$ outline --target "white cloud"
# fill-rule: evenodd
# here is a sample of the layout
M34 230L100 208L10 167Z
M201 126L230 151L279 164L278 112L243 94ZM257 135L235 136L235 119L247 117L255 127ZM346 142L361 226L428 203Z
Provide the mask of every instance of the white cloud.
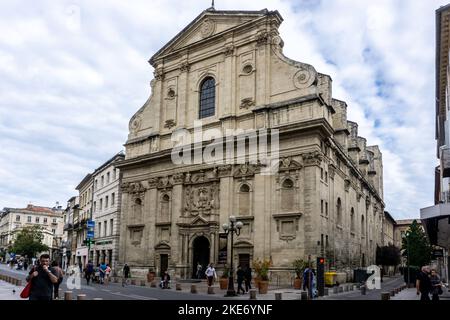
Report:
M74 188L85 175L121 149L127 137L128 120L148 98L152 70L146 60L209 5L209 1L155 1L137 0L129 2L113 0L107 2L82 0L75 2L42 0L31 3L24 1L2 1L0 5L0 142L0 206L22 207L29 201L42 205L51 205L56 201L63 203L75 193ZM359 134L367 138L369 144L379 144L383 153L386 209L397 218L419 215L419 208L432 204L433 199L435 155L434 128L434 10L445 3L439 0L405 1L372 1L350 0L317 1L309 0L296 1L278 0L244 1L230 0L215 3L218 9L258 10L264 8L280 11L284 19L280 31L285 43L285 54L293 59L312 64L318 71L333 76L333 96L348 102L349 119L359 123Z

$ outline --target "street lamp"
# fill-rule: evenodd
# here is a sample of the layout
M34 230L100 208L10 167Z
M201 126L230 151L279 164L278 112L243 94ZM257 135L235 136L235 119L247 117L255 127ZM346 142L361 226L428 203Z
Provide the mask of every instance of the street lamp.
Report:
M407 251L407 285L409 289L410 287L410 266L409 247L409 237L410 233L409 230L407 231L406 232L404 236L405 241L406 239Z
M222 227L228 237L228 234L231 234L231 241L230 270L228 282L228 288L227 292L225 296L226 297L236 296L236 293L234 289L233 273L234 275L233 266L233 246L234 234L235 232L238 237L240 235L240 231L243 225L241 221L236 222L236 217L234 216L230 216L229 219L229 225L224 223Z

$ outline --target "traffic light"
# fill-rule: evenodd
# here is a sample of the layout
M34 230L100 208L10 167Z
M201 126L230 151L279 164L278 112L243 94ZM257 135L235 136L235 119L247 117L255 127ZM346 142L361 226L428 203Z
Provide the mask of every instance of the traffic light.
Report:
M317 257L317 288L319 296L324 296L324 291L325 285L324 276L325 262L325 258L321 257Z

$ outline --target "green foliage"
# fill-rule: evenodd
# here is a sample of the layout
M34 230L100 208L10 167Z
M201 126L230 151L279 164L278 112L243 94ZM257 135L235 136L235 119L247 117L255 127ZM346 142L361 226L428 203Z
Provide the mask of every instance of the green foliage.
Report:
M258 276L258 278L264 281L268 281L269 279L268 275L271 264L270 260L268 260L264 259L264 260L257 259L253 261L253 266L255 271Z
M42 230L40 226L33 226L29 227L25 227L16 234L16 238L12 247L9 251L21 255L31 257L35 257L38 253L50 250L49 249L48 246L42 243L43 237Z
M308 267L308 262L301 259L298 259L294 261L293 264L294 269L297 276L297 278L302 278L303 271Z
M396 266L400 264L400 255L401 257L400 249L393 245L388 245L390 246L377 247L376 252L376 263L377 265L388 266Z
M416 266L420 267L426 265L431 261L432 253L432 248L423 230L415 219L405 234L405 236L402 240L402 249L404 249L403 256L409 256L409 264L412 266Z

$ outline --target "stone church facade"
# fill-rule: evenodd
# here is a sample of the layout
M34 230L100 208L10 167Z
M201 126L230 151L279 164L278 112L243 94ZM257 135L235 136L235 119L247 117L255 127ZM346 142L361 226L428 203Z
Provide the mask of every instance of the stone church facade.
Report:
M291 60L282 54L283 44L278 29L283 20L278 11L220 11L210 8L202 13L149 60L155 70L149 99L130 121L125 160L116 166L122 171L122 207L119 264L129 263L136 274L145 274L150 267L158 273L167 269L174 277L191 278L198 261L204 266L211 261L220 270L229 259L230 242L223 233L222 225L234 214L243 224L241 234L234 239L234 264L252 264L253 259L268 259L272 262L271 281L291 281L293 260L326 256L329 264L339 270L374 263L376 246L382 244L384 208L382 154L377 146L368 146L365 139L358 135L358 124L347 120L347 104L332 97L332 81L330 76L317 72L311 65ZM261 175L261 163L205 164L173 164L171 159L172 133L179 128L193 131L194 120L202 119L204 128L221 130L232 129L279 130L279 169L272 175Z

